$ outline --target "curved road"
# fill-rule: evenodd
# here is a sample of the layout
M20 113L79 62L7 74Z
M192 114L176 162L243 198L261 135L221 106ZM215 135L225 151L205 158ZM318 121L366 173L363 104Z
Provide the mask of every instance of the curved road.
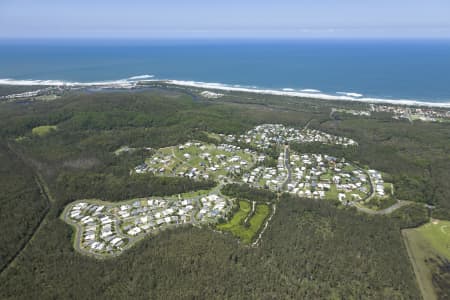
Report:
M397 200L399 201L395 204L385 209L381 210L374 210L364 207L356 205L353 206L357 209L357 210L368 214L375 215L384 215L389 214L398 209L402 207L410 204L414 202L402 200Z

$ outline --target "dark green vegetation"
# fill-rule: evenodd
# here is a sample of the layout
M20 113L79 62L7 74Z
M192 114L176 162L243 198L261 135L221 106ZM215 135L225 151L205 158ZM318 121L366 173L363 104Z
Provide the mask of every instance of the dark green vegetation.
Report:
M240 298L244 295L248 298L316 298L336 297L347 298L370 297L376 299L396 298L419 299L418 292L406 254L400 255L404 250L396 222L384 217L373 218L365 215L358 215L351 211L339 210L327 203L296 199L283 199L261 246L257 248L246 249L237 245L234 237L217 234L205 229L190 228L164 232L150 240L145 240L114 260L99 261L75 253L69 240L73 230L57 219L53 220L42 233L46 238L37 239L21 257L16 267L3 277L1 293L2 298L96 298L158 298L162 299L185 298Z
M405 206L393 212L390 216L397 221L401 229L412 228L417 227L422 225L429 221L429 215L428 211L424 206L417 204L413 204L411 205Z
M249 185L243 184L228 184L222 188L221 192L225 195L235 198L244 199L252 201L261 202L273 202L277 200L277 194L268 190L264 190L250 187Z
M220 224L216 227L220 230L225 231L229 231L235 236L239 238L243 243L249 244L253 240L255 236L260 230L265 220L269 215L270 211L268 205L264 204L260 204L256 205L254 212L252 214L252 204L246 201L239 201L239 208L230 221L224 224Z
M450 221L443 221L434 220L417 228L407 229L402 231L409 254L412 260L417 277L420 283L420 286L426 299L436 299L438 294L440 299L448 299L450 296L450 274L448 270L450 267Z
M22 86L6 85L2 85L0 88L0 97L2 96L6 96L8 95L21 93L33 91L40 89L45 88L45 86ZM0 98L0 102L2 101Z
M348 135L358 141L359 147L346 149L341 147L318 145L298 145L292 149L300 151L320 152L338 156L343 156L348 159L387 173L392 176L386 178L386 182L392 182L395 187L395 195L398 199L422 202L443 207L450 208L450 200L447 195L450 190L450 157L449 124L417 122L411 124L407 122L391 120L389 116L377 115L373 118L358 119L354 118L345 119L336 117L332 120L315 120L311 123L331 133Z
M24 164L15 154L11 152L3 141L0 141L0 223L1 227L0 242L0 270L2 270L16 255L31 237L44 216L49 206L46 199L42 195L35 177L33 175L33 171Z
M236 94L210 101L192 97L182 91L158 89L145 92L121 93L69 94L56 101L24 104L0 103L0 133L3 149L8 141L14 150L5 161L17 161L18 166L6 167L0 178L12 188L2 197L0 225L2 229L2 239L10 241L11 249L20 249L24 239L13 238L15 233L31 231L21 228L25 220L35 225L45 212L45 202L39 198L39 187L33 178L38 171L54 200L40 228L14 262L0 276L0 299L52 299L75 298L82 299L203 298L306 299L329 298L418 299L419 293L399 229L425 223L429 215L423 206L402 207L391 216L371 216L358 213L353 209L340 209L326 201L314 201L281 196L276 212L258 248L250 248L237 244L234 236L215 233L209 229L187 228L164 232L156 237L144 240L118 258L100 261L79 254L72 247L73 229L59 219L60 213L69 202L82 198L98 198L110 201L156 195L165 195L205 189L214 186L213 182L194 182L187 179L129 176L130 169L141 163L148 154L142 147L160 148L194 139L200 140L211 139L204 132L240 133L260 123L279 123L302 127L310 121L309 127L353 138L361 144L359 148L342 150L348 158L390 174L394 183L396 196L401 199L433 203L443 212L450 207L449 165L449 125L393 121L383 115L368 119L347 118L329 119L330 107L361 105L247 94ZM276 194L252 191L245 186L224 187L224 193L248 195L239 199L263 202L276 202ZM55 125L59 129L42 136L32 135L32 129L43 125ZM139 150L117 156L112 153L124 144ZM30 195L20 197L12 187L22 191L31 188ZM14 205L3 203L14 203L23 208L16 211Z
M397 200L392 197L381 198L377 197L373 197L368 201L364 203L364 206L368 207L375 210L380 210L385 209L395 204Z
M446 220L450 220L450 208L438 207L436 208L434 208L431 213L431 216L436 219Z

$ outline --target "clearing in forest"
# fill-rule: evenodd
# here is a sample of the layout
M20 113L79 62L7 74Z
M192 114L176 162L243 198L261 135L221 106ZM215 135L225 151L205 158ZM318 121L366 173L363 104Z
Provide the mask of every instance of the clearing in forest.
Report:
M450 260L450 221L433 220L433 221L422 226L416 229L430 244L434 249L437 252L442 256Z
M437 299L437 292L439 292L439 287L433 285L433 275L437 270L439 261L443 258L450 259L450 222L448 221L433 220L433 221L417 228L401 230L402 232L415 273L424 299Z
M52 131L57 129L57 126L49 125L45 125L43 126L39 126L32 129L32 131L33 135L42 136L44 136Z
M243 243L249 244L253 239L259 231L270 212L269 206L265 204L260 204L256 205L255 210L252 215L252 209L250 202L244 201L239 201L239 208L238 212L234 214L233 218L227 223L217 225L217 229L224 231L229 231L235 236L240 238ZM247 216L251 214L249 218L247 220Z

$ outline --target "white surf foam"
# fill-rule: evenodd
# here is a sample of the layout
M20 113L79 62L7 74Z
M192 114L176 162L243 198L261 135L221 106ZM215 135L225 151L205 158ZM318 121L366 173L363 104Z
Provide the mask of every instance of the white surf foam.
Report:
M151 81L154 75L149 75L141 75L130 77L126 79L113 80L107 81L81 82L72 81L52 80L33 80L31 79L23 80L9 79L11 78L0 79L0 85L10 85L33 86L47 86L86 87L109 87L126 88L133 87L140 82Z
M154 78L154 75L150 75L146 74L145 75L141 75L129 77L128 80L138 80L147 79Z
M53 86L57 86L73 84L68 82L55 80L18 80L7 78L3 79L0 79L0 84L3 85L10 85L29 86L44 85Z
M221 84L191 81L171 80L162 80L162 82L175 85L200 88L221 90L224 91L230 91L254 93L283 96L298 97L325 100L329 100L352 101L374 103L382 103L400 105L408 105L438 107L450 108L450 98L448 102L428 102L405 99L387 99L364 97L357 98L346 95L330 95L319 92L315 93L307 92L303 90L299 92L295 91L272 90L268 89L254 89L237 87Z
M333 95L323 93L319 90L311 89L304 89L297 91L293 89L287 88L280 90L262 89L251 87L244 87L237 85L227 85L219 83L212 83L192 81L172 80L162 80L154 79L154 75L145 75L134 76L124 79L108 81L88 82L78 82L55 80L17 80L8 78L4 79L0 79L0 85L44 86L79 87L119 88L133 88L138 86L140 82L161 82L181 86L220 90L223 91L230 91L254 93L283 96L298 97L325 100L331 100L352 101L374 103L382 103L400 105L411 105L420 106L441 107L450 108L450 99L446 102L429 102L406 99L388 99L363 97L363 94L339 92Z
M309 93L321 93L321 91L316 89L303 89L301 90L300 91L300 92Z
M363 95L358 93L350 92L338 92L335 94L343 95L351 97L358 98L363 97Z

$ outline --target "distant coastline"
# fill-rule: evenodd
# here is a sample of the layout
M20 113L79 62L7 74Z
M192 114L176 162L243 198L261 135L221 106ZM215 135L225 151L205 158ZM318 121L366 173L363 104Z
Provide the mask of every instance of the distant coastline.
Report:
M364 103L381 104L401 105L406 106L416 106L450 108L450 99L446 102L433 102L409 99L388 99L368 97L358 93L350 92L337 92L333 94L324 93L319 90L313 89L300 89L284 88L280 90L236 85L230 85L219 83L213 83L194 81L163 79L156 79L154 75L138 75L123 79L107 81L79 82L56 80L28 80L0 79L0 85L21 86L47 86L73 88L94 87L102 89L132 89L142 87L149 84L164 84L177 86L219 91L238 92L293 97L313 99L329 101L351 101Z
M106 84L133 86L128 81L149 80L166 80L175 84L191 86L195 84L211 88L213 83L219 83L217 88L231 90L236 88L278 95L282 92L290 92L287 96L307 97L317 99L354 101L354 98L365 101L401 104L411 104L440 105L450 102L450 40L285 40L240 41L236 40L214 41L171 40L167 41L87 40L66 40L9 42L0 40L0 78L12 78L9 83L24 85L39 84L78 86L82 84L100 86Z
M190 81L170 80L159 81L161 82L181 86L224 91L244 92L251 93L294 97L335 101L351 101L378 104L392 104L396 105L419 106L435 107L450 108L450 98L448 102L432 102L404 99L389 99L365 97L361 94L354 93L338 92L334 95L322 93L317 90L309 90L305 89L301 90L285 89L281 90L265 89L252 88L227 85L216 83L211 83Z

